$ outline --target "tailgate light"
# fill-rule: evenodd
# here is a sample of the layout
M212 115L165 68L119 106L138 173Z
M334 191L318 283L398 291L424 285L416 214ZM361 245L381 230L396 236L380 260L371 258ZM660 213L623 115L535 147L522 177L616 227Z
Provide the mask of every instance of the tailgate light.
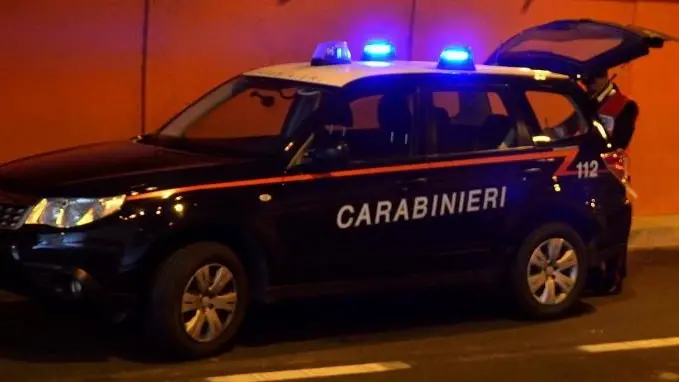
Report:
M629 155L623 150L618 150L614 152L601 154L603 160L608 169L621 183L625 187L627 192L633 199L637 199L638 195L631 187L631 179L629 173Z

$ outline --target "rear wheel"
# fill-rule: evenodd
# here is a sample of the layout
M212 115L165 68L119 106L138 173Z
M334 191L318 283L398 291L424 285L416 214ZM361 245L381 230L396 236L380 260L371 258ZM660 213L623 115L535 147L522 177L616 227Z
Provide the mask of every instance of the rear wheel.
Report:
M566 313L579 299L584 288L587 271L586 247L579 235L570 226L560 223L549 223L535 230L525 238L513 263L510 275L510 282L514 302L523 314L531 318L542 319L556 318Z
M155 345L182 358L198 358L205 357L226 349L232 342L243 320L249 300L249 289L245 271L237 256L229 248L217 243L197 243L178 250L158 270L152 289L146 317L146 323Z

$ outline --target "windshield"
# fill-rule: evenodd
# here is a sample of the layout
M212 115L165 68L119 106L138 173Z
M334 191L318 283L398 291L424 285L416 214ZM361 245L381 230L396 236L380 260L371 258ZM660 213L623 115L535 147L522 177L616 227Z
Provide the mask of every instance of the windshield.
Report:
M152 135L150 140L159 144L172 144L187 149L209 150L229 154L274 154L284 145L300 125L318 106L322 92L321 88L285 80L244 76L239 76L216 88L201 99L186 109L162 128Z

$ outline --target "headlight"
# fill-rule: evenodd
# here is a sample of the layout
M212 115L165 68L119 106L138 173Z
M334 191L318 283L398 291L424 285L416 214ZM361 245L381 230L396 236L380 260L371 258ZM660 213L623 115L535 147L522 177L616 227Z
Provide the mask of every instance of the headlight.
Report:
M53 198L43 199L31 209L26 219L25 224L41 224L59 228L69 228L84 225L100 219L119 211L123 204L125 199L125 195L102 198Z

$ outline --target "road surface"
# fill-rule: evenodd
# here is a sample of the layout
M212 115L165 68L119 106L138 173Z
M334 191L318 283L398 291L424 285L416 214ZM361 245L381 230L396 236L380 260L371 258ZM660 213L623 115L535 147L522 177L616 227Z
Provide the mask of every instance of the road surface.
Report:
M414 292L388 296L330 298L284 303L268 307L249 323L233 352L212 359L178 364L165 363L145 350L133 333L66 313L49 312L32 303L7 294L0 295L0 381L197 381L226 382L256 380L283 380L305 376L310 381L493 381L663 381L679 381L679 251L634 252L631 256L630 275L624 294L610 298L587 298L572 317L554 322L533 323L514 320L487 295L460 290Z

